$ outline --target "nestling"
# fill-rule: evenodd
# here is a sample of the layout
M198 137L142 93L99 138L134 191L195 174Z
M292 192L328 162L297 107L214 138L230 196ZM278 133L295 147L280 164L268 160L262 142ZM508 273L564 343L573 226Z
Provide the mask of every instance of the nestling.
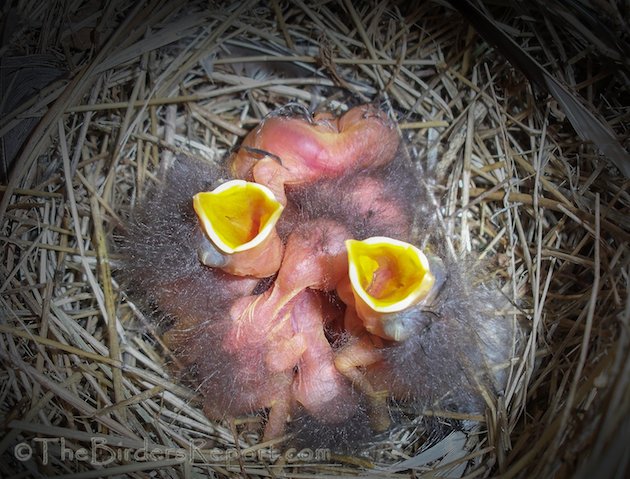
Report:
M513 354L517 329L501 311L500 295L488 288L472 286L471 279L440 247L429 190L406 155L393 122L375 106L361 105L340 116L275 113L261 122L220 168L180 156L162 186L156 187L133 213L120 244L126 259L124 271L130 287L171 320L165 339L198 386L207 416L219 420L266 410L265 439L278 438L288 431L311 436L320 428L347 438L358 423L369 424L374 433L386 430L399 419L390 415L390 400L408 403L419 415L427 408L482 413L487 399L500 394L506 379L505 366Z

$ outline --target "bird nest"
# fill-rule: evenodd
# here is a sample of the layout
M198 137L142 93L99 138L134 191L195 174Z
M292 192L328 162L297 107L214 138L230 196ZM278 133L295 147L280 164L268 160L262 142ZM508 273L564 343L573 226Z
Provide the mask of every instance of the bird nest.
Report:
M479 10L492 25L469 24L448 2L289 2L245 1L222 6L199 2L78 2L47 4L20 2L5 17L2 122L4 183L0 208L2 232L0 350L2 362L0 468L4 477L39 477L43 475L163 477L317 477L321 476L430 477L589 477L594 470L606 477L622 477L627 466L629 305L628 276L630 227L626 153L615 138L628 140L628 73L621 45L628 40L628 26L613 2L597 2L598 10L568 10L558 2L544 3L550 20L494 2L492 11ZM361 453L345 455L283 450L281 440L265 444L255 432L260 418L252 416L212 422L202 413L200 396L169 367L172 357L149 313L130 300L117 281L118 258L112 237L135 206L181 154L210 164L220 161L269 113L291 102L315 111L342 112L359 103L374 103L395 120L413 161L431 174L432 191L447 251L482 272L476 280L500 289L513 307L508 314L525 325L522 353L513 359L506 388L483 416L428 418L429 412L388 434L377 436ZM517 42L508 45L493 26ZM563 88L550 88L549 77Z

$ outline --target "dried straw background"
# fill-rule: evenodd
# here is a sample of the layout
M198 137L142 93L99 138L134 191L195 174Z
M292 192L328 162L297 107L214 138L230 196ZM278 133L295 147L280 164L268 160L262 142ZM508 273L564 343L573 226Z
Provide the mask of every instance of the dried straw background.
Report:
M0 428L1 476L36 477L66 474L70 477L342 477L590 477L595 470L602 477L623 477L629 438L629 250L628 181L591 146L580 141L554 100L536 91L445 2L390 2L246 1L220 6L205 2L100 2L78 0L63 2L19 1L3 12L6 40L2 55L25 55L30 65L65 69L67 73L3 115L0 126L4 142L14 125L35 118L9 180L2 188L0 286ZM478 259L515 305L514 314L525 321L528 333L523 356L516 359L506 394L469 437L465 449L447 455L444 441L420 456L426 437L411 429L381 440L365 458L333 457L331 463L300 466L280 460L266 467L245 454L267 446L234 437L229 423L214 424L202 415L195 392L178 383L165 367L169 359L150 321L125 296L116 283L112 236L121 219L179 152L217 162L269 111L290 101L321 109L341 109L351 101L376 101L396 118L417 162L434 167L438 178L435 195L455 253ZM589 31L570 10L561 10L565 22L529 16L497 1L491 10L504 29L556 76L569 83L609 124L628 147L628 67L612 58L604 37ZM119 456L105 466L81 460L60 461L59 442L50 442L49 462L43 464L39 438L63 438L68 449L88 448L96 434L129 450L158 446L186 452L192 439L205 439L204 451L239 447L245 456L229 465L194 466L173 456L134 461ZM592 1L612 36L620 28L628 41L628 26L614 1ZM15 457L24 443L33 447L33 458L23 462ZM560 2L544 2L556 11Z

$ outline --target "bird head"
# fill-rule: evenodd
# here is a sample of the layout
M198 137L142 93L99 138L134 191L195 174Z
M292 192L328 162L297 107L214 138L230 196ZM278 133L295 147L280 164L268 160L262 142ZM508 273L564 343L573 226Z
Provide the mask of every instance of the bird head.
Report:
M201 262L207 266L218 267L231 274L264 277L270 276L277 272L282 258L282 243L275 230L276 224L282 213L283 207L268 188L263 185L242 180L233 180L222 184L212 191L196 193L193 198L193 206L203 230L208 240L201 245L198 252Z
M322 178L334 178L360 168L373 167L386 164L394 158L399 145L399 139L397 131L384 113L369 104L354 107L338 119L329 114L321 114L314 117L275 115L270 115L244 139L240 149L230 159L230 172L235 178L250 179L270 187L281 202L285 203L284 186L310 184Z
M388 237L373 237L362 241L346 240L346 246L348 254L349 278L354 298L355 308L367 331L385 339L399 341L406 340L414 330L412 323L415 310L430 303L439 291L444 279L444 275L440 260L435 257L428 258L423 252L414 245Z

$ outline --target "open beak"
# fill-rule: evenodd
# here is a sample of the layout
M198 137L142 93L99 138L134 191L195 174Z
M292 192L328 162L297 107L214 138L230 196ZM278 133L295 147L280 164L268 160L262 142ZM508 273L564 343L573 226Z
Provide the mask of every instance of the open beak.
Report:
M356 311L368 331L386 339L398 341L406 339L413 330L410 320L410 309L433 296L436 288L440 286L441 281L436 282L436 277L431 270L430 261L424 253L413 245L387 237L373 237L362 241L346 240L349 268L349 277L355 301Z
M282 243L276 232L276 224L282 213L283 207L268 188L262 185L242 180L232 180L221 185L212 191L196 193L193 198L193 206L204 231L217 252L200 255L205 265L219 267L232 274L267 277L278 271L282 256Z

